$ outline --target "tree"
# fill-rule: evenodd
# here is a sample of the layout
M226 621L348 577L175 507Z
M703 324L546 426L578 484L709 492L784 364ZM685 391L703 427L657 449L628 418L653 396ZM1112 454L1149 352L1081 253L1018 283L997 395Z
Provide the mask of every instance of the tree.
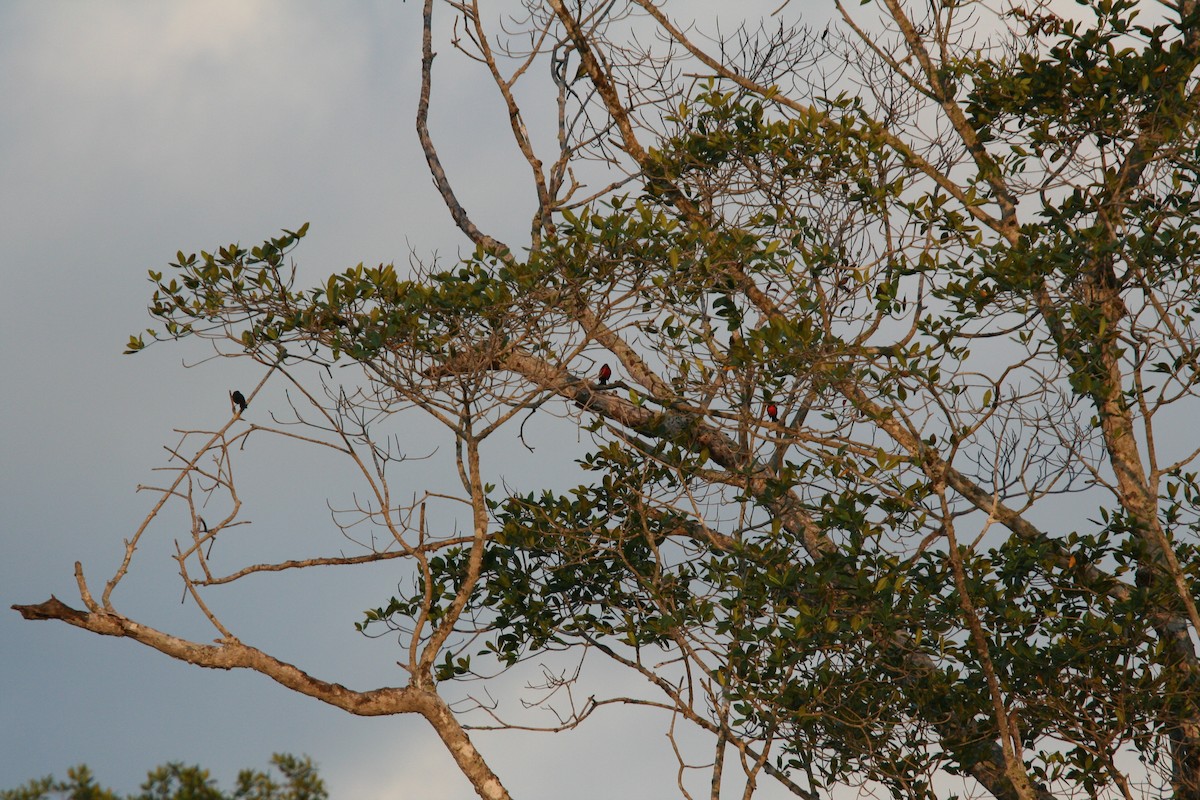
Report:
M55 795L68 800L119 800L119 796L114 793L99 786L87 765L79 765L68 769L67 780L59 782L54 780L53 776L32 780L17 789L0 791L0 800L45 800Z
M276 783L268 773L251 770L243 770L238 774L237 787L233 795L233 800L324 800L328 797L323 780L319 777L315 766L308 757L299 759L289 754L274 754L271 759L272 765L278 768L287 784Z
M141 794L129 796L129 800L252 800L326 800L328 795L311 759L276 753L270 762L281 771L286 781L283 785L276 783L268 773L252 770L243 770L238 774L237 787L231 796L220 791L208 771L196 765L186 765L180 762L170 762L148 772ZM119 800L120 796L113 791L99 788L86 764L68 769L68 781L57 781L51 776L33 780L15 790L0 790L0 800L47 800L52 797L61 797L70 800Z
M654 708L712 739L704 774L681 754L680 790L751 793L765 781L810 799L843 785L880 787L902 799L966 792L1002 798L1200 796L1200 728L1196 446L1178 432L1194 412L1197 369L1200 7L1192 0L1163 5L1151 22L1131 0L1094 0L1061 17L1045 5L877 1L821 31L767 21L710 42L650 0L526 3L494 30L477 2L451 3L455 40L493 79L534 187L529 242L519 250L495 237L461 205L429 130L434 58L433 0L426 0L418 132L436 188L475 251L454 265L353 267L308 290L297 286L290 260L308 225L253 246L178 256L167 274L152 271L154 339L204 338L226 356L257 360L267 380L288 384L293 427L232 417L219 430L187 434L168 485L97 601L76 564L83 611L53 599L20 612L134 640L199 666L255 669L287 687L358 714L416 713L428 720L482 798L509 796L468 736L466 724L521 725L470 683L547 659L607 659L646 679L646 695L571 701L580 670L545 670L533 701L556 711L550 730L577 726L599 707L626 702ZM408 684L353 692L245 644L203 603L204 594L253 573L398 560L402 589L363 617L361 631L399 634ZM220 575L209 570L209 551L239 520L232 465L251 433L302 440L344 456L371 496L334 522L383 532L357 554L276 561ZM111 603L141 538L167 502L183 503L193 528L177 559L186 590L222 637L203 646L133 622ZM503 448L521 447L530 424L555 428L563 417L591 435L578 487L506 491ZM462 491L431 488L409 505L397 499L424 470L377 430L412 417L442 425ZM540 107L518 101L535 88L552 93L554 146L545 154L530 127ZM204 526L197 503L223 498L229 514ZM332 364L355 365L357 378L333 381ZM494 464L484 456L487 441L503 441ZM439 525L457 502L463 524ZM595 381L600 363L613 365L613 380Z

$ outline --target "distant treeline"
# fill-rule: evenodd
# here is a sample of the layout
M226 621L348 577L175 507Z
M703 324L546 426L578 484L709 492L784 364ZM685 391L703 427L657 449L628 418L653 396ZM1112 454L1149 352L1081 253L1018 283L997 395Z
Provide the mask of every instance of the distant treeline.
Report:
M270 762L283 776L278 780L269 772L247 769L240 771L233 792L221 791L208 771L197 765L185 765L181 762L169 762L148 772L140 793L126 796L98 785L89 767L81 765L68 769L66 781L60 781L51 776L32 780L17 789L0 790L0 800L327 800L328 794L315 765L309 757L297 758L289 754L274 754Z

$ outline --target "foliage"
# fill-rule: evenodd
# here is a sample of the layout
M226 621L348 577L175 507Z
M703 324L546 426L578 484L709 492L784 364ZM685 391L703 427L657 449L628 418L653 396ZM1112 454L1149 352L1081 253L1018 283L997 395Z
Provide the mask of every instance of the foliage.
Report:
M289 754L273 754L270 761L282 774L284 783L277 783L269 773L255 770L239 771L236 788L230 794L218 789L208 771L196 765L186 765L181 762L169 762L150 771L138 794L128 796L128 800L326 800L328 794L314 764L308 757L299 759ZM81 765L68 769L66 781L57 781L51 776L32 780L23 786L13 790L0 790L0 800L50 800L57 797L66 800L119 800L120 795L97 785L88 767Z

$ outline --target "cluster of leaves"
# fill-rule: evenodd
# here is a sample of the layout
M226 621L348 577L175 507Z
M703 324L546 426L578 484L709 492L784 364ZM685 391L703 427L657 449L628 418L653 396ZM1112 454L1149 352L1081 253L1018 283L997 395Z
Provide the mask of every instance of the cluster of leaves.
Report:
M784 764L830 784L864 774L882 782L915 781L933 768L971 762L991 740L990 705L978 654L965 633L959 595L943 552L926 552L902 562L877 537L858 537L821 560L805 560L801 544L780 531L729 550L704 554L703 538L685 515L650 511L640 500L644 482L619 485L610 472L603 482L567 493L509 498L498 516L502 526L486 555L483 579L471 598L472 620L488 631L483 649L446 658L438 680L472 675L471 656L491 656L508 665L550 650L585 644L612 650L671 652L682 641L720 654L712 677L723 684L737 730L750 739L767 732L784 740ZM1027 747L1051 739L1073 746L1045 754L1035 773L1045 781L1082 776L1095 753L1126 742L1154 757L1152 737L1164 698L1189 692L1162 668L1166 655L1143 621L1166 600L1164 587L1129 590L1123 580L1137 560L1135 541L1118 535L1124 524L1115 519L1100 534L1066 537L1072 559L1062 564L1060 543L1008 540L980 554L966 554L967 587L981 613L1003 690L1019 714ZM430 564L443 603L462 587L466 554L456 551ZM416 612L425 584L410 598L368 613L368 622ZM930 753L915 743L935 733L951 751ZM970 728L951 729L950 719L977 720ZM1109 571L1088 576L1092 564L1117 565ZM938 652L936 664L920 654ZM604 454L627 459L614 447ZM894 771L877 769L882 758Z
M489 260L483 256L456 269L431 273L426 281L401 280L392 264L369 268L361 264L329 277L325 284L307 291L294 291L295 273L284 270L283 261L307 234L308 223L249 250L234 244L198 255L178 253L170 276L151 270L150 279L156 286L149 311L163 326L131 337L126 352L136 352L146 347L146 333L156 340L198 335L239 341L247 352L267 360L288 358L288 343L299 342L311 353L321 346L327 349L332 362L344 356L365 363L378 358L381 351L399 341L436 364L454 360L462 343L504 337L501 311L513 302L507 284L488 269Z
M1028 155L1054 163L1061 162L1084 140L1102 150L1116 148L1141 134L1138 122L1150 112L1164 124L1193 124L1187 98L1173 89L1188 79L1187 45L1168 24L1146 25L1135 22L1139 12L1137 0L1107 0L1093 5L1094 20L1063 19L1058 26L1053 42L1044 54L1031 50L1017 54L1015 62L984 60L972 65L972 89L965 105L983 141L1020 142L1022 146L1012 149L1018 164ZM1164 97L1171 107L1163 107Z

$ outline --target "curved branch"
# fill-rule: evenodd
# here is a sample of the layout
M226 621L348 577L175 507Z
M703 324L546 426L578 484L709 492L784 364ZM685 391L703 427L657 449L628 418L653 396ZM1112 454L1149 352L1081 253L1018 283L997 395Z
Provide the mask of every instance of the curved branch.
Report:
M432 12L433 0L425 0L423 18L422 65L422 78L416 123L418 137L436 187L456 224L477 246L507 263L513 263L513 257L508 246L479 230L459 201L447 177L429 132L428 121L434 53L432 49Z
M57 620L100 635L129 638L178 660L202 667L216 669L249 669L264 675L285 687L356 715L375 716L414 713L423 717L430 723L478 794L486 800L508 800L509 795L497 777L490 769L449 707L430 686L383 687L362 692L313 677L295 666L232 638L221 639L215 644L201 644L170 635L108 610L79 611L52 596L41 604L11 606L27 620ZM76 577L86 601L88 594L80 565L76 562Z

